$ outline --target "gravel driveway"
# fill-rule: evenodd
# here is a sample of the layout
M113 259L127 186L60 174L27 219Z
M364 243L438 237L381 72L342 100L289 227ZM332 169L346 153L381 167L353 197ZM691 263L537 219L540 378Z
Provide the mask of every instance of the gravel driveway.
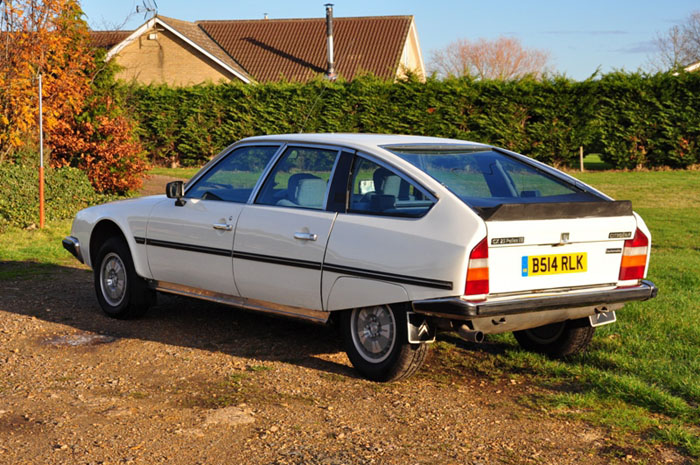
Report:
M376 384L357 377L341 348L333 329L263 316L222 306L169 296L159 296L159 304L140 320L118 321L103 316L94 297L91 272L83 268L53 267L44 274L0 284L0 463L85 464L143 463L194 464L250 463L279 464L343 464L347 463L446 464L570 464L635 463L637 457L612 444L604 430L550 415L545 411L522 406L517 399L543 392L524 381L488 378L469 368L470 361L492 356L500 348L492 345L455 347L455 339L448 338L416 377L394 384ZM682 463L682 458L667 450L654 451L653 462ZM455 371L455 356L464 369ZM0 267L23 265L0 263Z

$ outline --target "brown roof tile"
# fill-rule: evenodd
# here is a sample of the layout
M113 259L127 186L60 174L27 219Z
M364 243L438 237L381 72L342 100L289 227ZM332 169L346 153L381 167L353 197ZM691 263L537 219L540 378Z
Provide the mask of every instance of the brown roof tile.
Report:
M169 26L174 29L194 43L199 47L215 57L237 72L250 80L254 80L248 72L243 67L212 40L197 24L158 15L157 18Z
M202 21L196 23L247 71L259 81L276 81L283 77L291 81L307 81L326 71L327 50L325 18L307 19L255 20ZM334 18L334 48L335 68L338 75L350 80L361 72L371 72L381 78L390 79L395 77L412 20L412 16L381 16L377 17L362 17Z
M115 30L91 30L90 33L91 45L96 48L101 48L110 49L127 38L133 31Z

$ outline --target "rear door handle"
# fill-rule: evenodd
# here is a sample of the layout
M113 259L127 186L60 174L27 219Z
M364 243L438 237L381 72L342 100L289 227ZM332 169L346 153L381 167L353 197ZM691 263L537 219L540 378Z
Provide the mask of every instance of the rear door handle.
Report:
M294 238L300 240L312 241L316 241L318 236L317 235L317 234L301 232L298 232L294 233Z
M213 228L217 230L228 231L232 231L233 227L231 224L221 223L214 223L212 226Z

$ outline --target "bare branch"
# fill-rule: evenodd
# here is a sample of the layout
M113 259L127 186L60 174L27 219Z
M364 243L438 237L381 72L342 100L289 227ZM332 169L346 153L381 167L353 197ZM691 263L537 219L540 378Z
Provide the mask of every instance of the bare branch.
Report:
M664 33L658 34L655 43L657 50L654 55L649 57L649 61L653 69L660 71L682 68L695 63L700 62L700 11L696 11L691 14L681 23L672 27Z
M510 80L529 76L540 78L546 70L549 60L549 52L537 49L528 49L523 47L518 39L502 37L493 41L482 39L471 41L464 39L459 39L443 48L432 52L430 63L431 70L442 76L468 76L478 79L487 79Z

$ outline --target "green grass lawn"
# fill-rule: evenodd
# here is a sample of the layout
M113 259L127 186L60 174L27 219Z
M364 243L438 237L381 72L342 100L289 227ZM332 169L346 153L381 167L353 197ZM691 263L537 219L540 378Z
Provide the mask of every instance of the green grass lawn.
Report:
M589 154L584 157L584 170L594 171L609 170L613 168L612 166L607 163L603 162L598 154Z
M189 179L195 175L199 171L200 167L190 167L174 168L158 167L154 167L149 170L148 174L153 175L158 175L167 176L184 179Z
M34 276L49 271L52 265L76 265L80 263L63 248L61 242L64 237L70 234L71 220L64 220L55 222L48 222L44 229L24 230L12 227L7 229L4 233L0 234L0 280Z
M537 408L607 426L616 443L632 442L630 447L649 448L655 443L671 444L696 460L700 459L700 269L700 171L660 172L601 172L571 173L616 199L632 200L635 210L643 216L652 233L652 250L649 277L660 289L658 297L648 302L630 303L618 313L618 323L599 328L589 351L564 361L556 361L520 350L510 334L490 338L505 347L502 353L470 361L469 354L444 341L438 344L439 353L448 348L451 357L459 357L466 363L477 364L476 369L490 376L507 377L513 376L526 377L527 382L554 388L555 394L533 396L525 395L519 401ZM69 233L70 221L49 224L46 229L29 231L10 229L0 237L0 280L33 275L42 271L46 264L78 263L61 247L60 239ZM186 177L187 170L167 171L170 176Z

